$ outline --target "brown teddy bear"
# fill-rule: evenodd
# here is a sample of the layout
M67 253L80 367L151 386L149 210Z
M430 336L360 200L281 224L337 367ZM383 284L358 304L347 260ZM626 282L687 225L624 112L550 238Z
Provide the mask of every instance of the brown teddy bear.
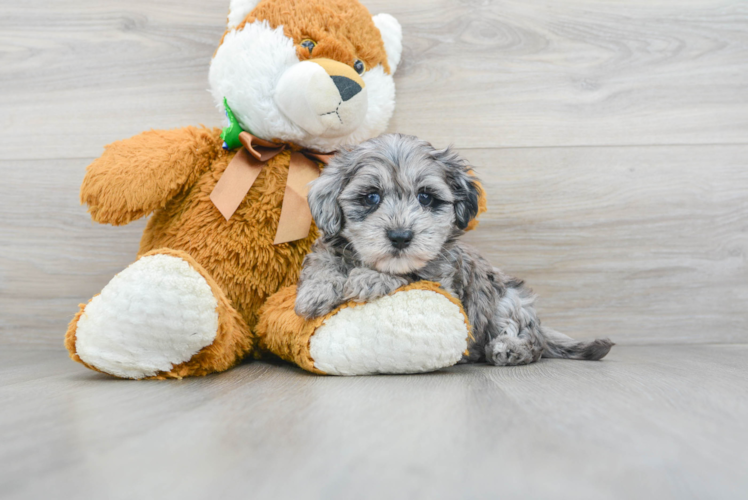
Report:
M77 313L68 328L65 343L73 359L92 369L125 378L179 378L226 370L248 356L270 352L318 374L405 373L433 370L456 363L465 349L469 328L459 302L431 283L420 283L369 304L349 304L311 323L293 314L294 288L304 259L317 235L306 201L307 183L315 178L331 152L383 133L395 107L393 76L401 57L401 28L394 18L384 13L373 17L357 0L231 0L227 29L210 65L210 87L218 108L226 112L229 127L222 130L195 127L149 132L107 146L103 155L88 167L81 189L81 199L96 222L122 226L152 213L142 238L137 261L112 279L106 287ZM430 321L409 318L414 307L429 312ZM424 341L440 335L442 342Z

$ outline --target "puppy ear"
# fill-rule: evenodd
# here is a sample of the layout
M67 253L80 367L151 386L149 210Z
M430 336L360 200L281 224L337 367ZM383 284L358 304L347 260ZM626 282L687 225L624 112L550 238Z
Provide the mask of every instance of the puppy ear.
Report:
M343 170L332 161L330 165L324 168L320 176L310 184L310 190L307 198L313 218L318 228L328 237L337 236L343 229L343 214L337 198L341 193L344 186L344 179Z
M447 181L453 193L454 199L455 224L461 230L465 230L469 224L477 215L479 211L479 201L480 191L478 185L478 179L474 176L464 160L450 147L443 150L435 150L431 155L437 161L443 164L446 170Z
M390 74L394 74L401 60L402 48L402 28L398 21L392 15L383 13L373 16L374 23L380 32L385 48L390 68Z

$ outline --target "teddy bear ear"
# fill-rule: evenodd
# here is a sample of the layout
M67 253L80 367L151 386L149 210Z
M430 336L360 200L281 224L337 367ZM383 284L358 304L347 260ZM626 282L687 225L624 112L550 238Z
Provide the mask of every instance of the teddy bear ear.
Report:
M231 30L238 26L256 6L261 0L231 0L230 3L229 13L227 23L227 29Z
M394 74L401 60L402 48L402 28L398 21L391 15L384 13L372 17L375 25L379 30L383 39L387 55L391 73Z

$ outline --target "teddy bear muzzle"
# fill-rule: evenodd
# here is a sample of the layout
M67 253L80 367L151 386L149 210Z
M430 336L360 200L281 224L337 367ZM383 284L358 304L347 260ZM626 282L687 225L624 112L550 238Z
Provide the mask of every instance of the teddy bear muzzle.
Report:
M365 83L361 76L350 66L330 59L312 59L296 64L284 72L276 88L274 98L279 108L287 118L311 135L333 138L348 135L357 129L364 120L368 107L368 97Z

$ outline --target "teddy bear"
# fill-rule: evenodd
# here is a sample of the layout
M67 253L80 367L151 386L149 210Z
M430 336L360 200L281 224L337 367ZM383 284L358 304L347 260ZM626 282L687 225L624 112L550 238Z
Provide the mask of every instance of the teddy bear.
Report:
M87 168L79 196L95 222L120 226L149 215L136 261L116 276L74 316L64 340L72 358L91 369L126 379L172 379L224 371L245 359L274 355L318 374L416 373L438 369L460 361L471 331L460 302L433 283L416 283L371 303L347 303L324 317L308 322L294 313L295 287L304 258L318 234L306 201L308 186L334 151L381 134L386 128L395 106L394 75L402 55L402 29L395 18L387 14L372 15L356 0L231 0L226 29L210 64L209 83L218 110L226 115L227 128L188 127L170 130L151 130L107 146L103 155Z

